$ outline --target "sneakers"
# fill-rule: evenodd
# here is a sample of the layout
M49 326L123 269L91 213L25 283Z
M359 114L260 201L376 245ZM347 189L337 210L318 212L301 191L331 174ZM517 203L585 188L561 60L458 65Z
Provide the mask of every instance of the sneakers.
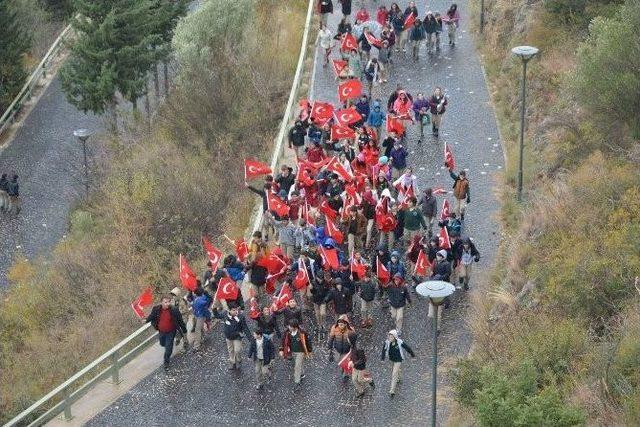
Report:
M369 383L372 389L375 389L375 384L373 380Z
M236 368L236 364L234 363L230 363L229 368L227 369L231 370L235 370Z
M169 364L168 362L164 362L163 364L163 368L165 372L169 372Z

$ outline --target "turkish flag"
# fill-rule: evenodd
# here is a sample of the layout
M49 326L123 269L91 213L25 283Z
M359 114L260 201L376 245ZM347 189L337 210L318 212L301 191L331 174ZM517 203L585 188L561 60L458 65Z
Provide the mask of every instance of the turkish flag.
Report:
M349 351L345 356L341 358L341 359L338 363L338 365L343 371L346 375L351 375L352 371L352 367L349 366L349 362L351 362L351 351Z
M439 247L442 249L451 249L451 245L448 233L446 227L442 227L439 234Z
M322 260L323 268L326 270L332 269L334 270L338 270L339 266L338 254L336 249L328 249L323 246L320 246L320 253Z
M271 253L267 256L262 257L255 263L259 266L266 268L269 275L275 275L280 273L284 269L286 269L286 263L279 257L275 253Z
M410 13L405 19L403 29L406 30L410 28L414 25L416 18L416 16L412 13Z
M418 276L427 276L427 272L429 267L431 266L426 255L422 249L420 251L415 265L414 274Z
M279 198L276 194L269 192L267 196L268 209L274 213L281 217L288 215L289 211L289 207L286 202Z
M334 141L342 139L352 139L356 138L356 134L354 130L348 127L339 125L332 125L331 130L330 139Z
M213 274L217 271L219 264L223 254L219 249L213 247L211 243L206 236L202 236L202 241L203 245L211 264L213 268Z
M245 181L259 176L271 174L272 172L271 168L267 165L261 162L254 160L249 159L245 159L244 164L245 162Z
M356 50L358 49L358 45L357 40L352 34L348 33L346 33L343 37L343 38L341 46L341 50L346 51Z
M296 178L296 181L301 184L308 187L312 186L315 182L315 180L311 177L309 173L304 166L304 165L299 162L298 163Z
M293 282L294 287L298 290L305 288L309 283L309 277L307 269L303 260L299 260L298 265L298 270L295 278Z
M365 37L368 43L373 46L377 48L381 48L382 44L381 40L376 38L371 32L364 32Z
M448 193L449 192L441 187L436 188L432 189L432 194L435 195L443 195Z
M444 158L445 166L449 169L455 169L455 161L452 152L447 143L445 143L444 148Z
M143 292L134 302L132 302L131 306L136 315L140 318L145 318L144 307L151 305L153 301L153 292L151 287L147 287Z
M327 215L325 215L326 227L327 234L339 244L342 244L344 241L344 237L343 233L339 230L331 218Z
M256 320L261 315L261 311L259 307L258 303L255 297L251 298L250 302L249 317L252 319Z
M336 77L339 77L344 69L348 66L348 61L342 60L334 59L332 60L333 68L333 69L336 75Z
M343 181L348 182L354 178L340 162L336 156L333 156L330 160L326 166L328 170L337 174L341 177Z
M329 103L315 101L312 106L311 117L312 121L319 123L324 123L332 118L334 113L334 107Z
M385 232L390 232L394 230L397 226L397 220L393 213L389 212L376 217L376 223L380 231Z
M317 173L321 169L328 163L329 159L325 159L318 162L312 162L306 159L300 158L298 160L298 164L304 166L304 168L311 170L313 173Z
M362 93L362 84L360 80L356 79L349 79L343 83L338 86L338 90L339 102L344 103L350 99L356 99L360 97Z
M342 109L335 112L335 116L336 120L340 125L344 126L348 126L353 124L363 119L358 111L353 107L349 107L351 108Z
M359 280L363 278L364 278L366 271L367 266L366 265L361 258L359 261L352 257L351 264L351 270L352 274L356 273Z
M236 254L240 262L244 262L248 256L249 254L249 250L248 245L244 239L240 239L240 240L234 242Z
M448 199L444 199L440 217L441 221L443 221L449 218L450 212L450 205Z
M302 207L302 210L301 217L304 218L309 225L315 226L315 220L310 214L310 207L307 201L305 199L305 203Z
M397 134L399 136L405 133L405 128L402 122L402 121L395 117L388 115L386 119L386 131L389 133L393 132Z
M306 99L301 99L299 102L300 111L298 116L300 121L305 121L309 118L310 114L309 108L310 106L309 101Z
M180 253L179 258L179 266L180 264L179 273L179 277L184 288L190 291L194 291L197 286L197 278L196 274L192 271L184 257Z
M379 257L377 257L377 267L376 265L377 275L378 279L384 284L388 282L390 278L390 274L388 270L381 261Z
M325 197L325 199L323 199L319 206L319 210L323 213L330 218L334 220L338 217L338 213L329 206L328 202Z
M228 277L224 277L220 279L215 296L215 299L219 300L223 300L232 301L238 299L239 290L238 286L235 281Z
M293 298L293 293L287 283L284 283L277 296L273 297L273 302L272 307L273 311L279 311L283 309L286 305L289 300Z

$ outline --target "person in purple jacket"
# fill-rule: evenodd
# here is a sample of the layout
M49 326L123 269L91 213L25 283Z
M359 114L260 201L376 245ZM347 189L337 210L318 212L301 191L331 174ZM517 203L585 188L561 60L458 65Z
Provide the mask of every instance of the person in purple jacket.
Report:
M424 125L429 123L429 117L430 105L428 100L424 97L423 93L418 93L413 103L413 109L415 116L415 120L418 122L420 131L420 136L417 143L421 143L424 136Z

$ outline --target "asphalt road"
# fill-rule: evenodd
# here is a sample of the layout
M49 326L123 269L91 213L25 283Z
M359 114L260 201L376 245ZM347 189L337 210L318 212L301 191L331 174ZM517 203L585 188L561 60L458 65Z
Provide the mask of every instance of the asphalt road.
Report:
M102 122L97 116L84 114L67 102L61 88L60 81L57 76L45 91L23 123L10 144L0 151L0 173L18 174L22 204L22 211L17 217L0 214L0 289L7 286L7 271L16 257L21 254L31 259L39 255L47 255L68 229L68 215L73 204L82 190L81 182L75 176L79 171L77 165L81 154L79 145L72 132L79 128L85 128L95 131L100 129Z
M389 399L390 365L378 359L386 333L393 325L386 312L378 304L374 309L376 324L371 330L361 331L360 343L365 349L369 360L367 366L376 381L376 390L362 399L355 398L352 385L340 379L335 363L328 363L325 345L317 342L313 357L306 365L307 375L300 389L294 391L290 363L278 359L275 365L275 378L262 393L254 390L253 365L247 361L241 373L226 370L226 350L221 331L216 327L200 353L177 356L169 374L158 370L92 420L89 426L198 425L403 425L426 425L430 420L431 395L430 391L432 342L430 324L426 317L426 303L414 295L414 305L406 311L403 339L415 349L417 357L403 363L403 381L395 398ZM409 129L408 147L411 153L409 160L423 189L428 186L450 188L452 182L443 166L443 143L450 144L459 167L467 170L471 182L472 200L467 213L465 234L474 238L482 258L476 271L479 275L491 266L499 238L495 218L499 205L492 190L504 164L497 128L479 60L468 32L467 1L459 1L462 19L458 43L454 49L449 48L445 35L441 55L428 58L423 48L419 62L397 57L388 83L378 91L384 101L399 82L412 94L419 91L430 93L435 85L444 87L450 99L439 141L429 137L418 145L416 129ZM439 419L446 419L450 399L448 371L459 357L467 353L472 341L465 318L470 305L468 295L458 292L453 299L452 308L445 312L439 342L440 374L439 379ZM317 63L313 89L315 99L337 102L337 92L332 70ZM444 11L450 2L431 1L432 10ZM329 25L335 30L339 13L334 13ZM375 16L374 5L380 2L368 2L370 12ZM425 9L419 9L421 18L425 13Z

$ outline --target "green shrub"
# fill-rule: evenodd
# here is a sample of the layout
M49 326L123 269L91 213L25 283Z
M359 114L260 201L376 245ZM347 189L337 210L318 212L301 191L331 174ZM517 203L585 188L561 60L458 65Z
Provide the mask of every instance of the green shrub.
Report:
M593 116L605 130L610 129L612 124L629 126L637 137L640 133L640 95L640 49L638 45L638 28L640 28L640 0L627 0L615 18L595 18L591 25L589 37L582 43L578 52L578 66L573 81L574 92L581 104L587 107Z
M544 0L543 4L546 10L550 13L554 14L561 22L568 23L575 22L579 20L583 20L587 2L586 0Z

